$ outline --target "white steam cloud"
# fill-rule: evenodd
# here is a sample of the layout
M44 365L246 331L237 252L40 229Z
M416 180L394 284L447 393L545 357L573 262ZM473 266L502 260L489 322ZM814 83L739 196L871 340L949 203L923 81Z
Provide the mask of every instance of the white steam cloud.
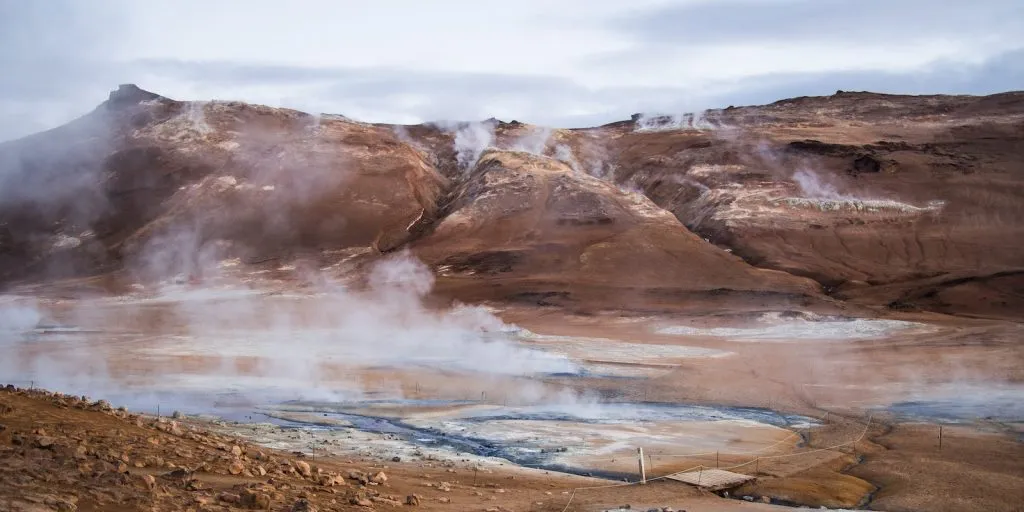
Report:
M489 122L462 123L455 132L454 143L459 168L465 170L475 165L484 151L491 146L494 140L494 124Z
M370 271L367 290L354 291L324 278L307 294L275 294L245 287L197 288L166 286L158 296L126 296L102 300L82 301L55 313L69 328L43 330L36 327L46 315L31 304L9 302L0 308L0 340L6 355L0 366L0 381L26 383L70 393L104 397L136 407L147 407L159 401L186 409L211 407L210 397L228 393L235 400L257 404L283 400L351 400L364 398L367 392L360 375L372 369L392 368L393 380L374 385L374 393L385 393L388 398L403 398L402 372L457 373L478 381L578 372L579 368L564 355L527 347L509 335L517 331L483 308L460 305L439 311L427 307L422 298L431 291L434 277L427 267L407 254L400 254L377 263ZM536 382L524 381L506 392L521 399L540 399L544 394Z
M793 180L797 183L805 197L816 199L851 199L850 197L840 194L834 185L826 182L816 173L809 170L802 169L797 171L793 175Z
M531 153L531 154L544 156L552 131L550 127L532 127L527 133L515 140L511 147L513 150Z

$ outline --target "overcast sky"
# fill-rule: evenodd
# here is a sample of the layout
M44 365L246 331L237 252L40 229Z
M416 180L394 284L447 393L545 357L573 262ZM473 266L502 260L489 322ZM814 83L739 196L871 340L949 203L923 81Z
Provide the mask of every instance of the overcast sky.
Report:
M1024 1L1018 0L490 0L290 0L0 0L0 141L49 128L88 112L120 83L131 83L175 99L231 99L345 115L367 121L412 123L440 119L482 119L492 116L557 126L585 126L623 119L636 111L672 113L731 105L756 104L792 96L832 94L837 89L908 93L990 93L1024 88Z

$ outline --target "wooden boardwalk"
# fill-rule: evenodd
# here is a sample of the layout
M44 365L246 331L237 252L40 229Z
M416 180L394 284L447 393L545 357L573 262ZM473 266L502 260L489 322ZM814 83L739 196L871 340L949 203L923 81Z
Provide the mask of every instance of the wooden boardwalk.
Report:
M692 485L709 490L714 491L733 488L755 479L755 477L751 476L718 469L703 469L684 473L680 473L666 477L667 478Z

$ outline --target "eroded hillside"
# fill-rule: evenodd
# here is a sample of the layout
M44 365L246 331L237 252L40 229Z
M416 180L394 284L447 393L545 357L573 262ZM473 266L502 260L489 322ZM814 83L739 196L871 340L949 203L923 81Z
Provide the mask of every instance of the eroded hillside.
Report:
M210 279L228 268L273 270L287 281L295 263L342 272L390 251L409 250L433 267L440 291L465 300L511 300L585 308L648 309L747 307L754 309L918 309L983 316L1018 316L1024 305L1024 254L1018 243L1024 231L1024 93L982 97L918 97L849 93L781 101L772 105L708 111L698 116L643 117L590 129L566 130L497 121L399 126L363 124L346 118L229 102L179 102L124 85L93 112L63 127L0 145L0 277L11 286L98 275L105 286L165 279Z

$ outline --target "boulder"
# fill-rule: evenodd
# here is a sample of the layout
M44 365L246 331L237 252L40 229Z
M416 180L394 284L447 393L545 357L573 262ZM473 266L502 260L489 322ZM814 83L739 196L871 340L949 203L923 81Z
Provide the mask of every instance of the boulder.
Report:
M309 464L303 461L296 461L294 464L297 472L302 476L307 478L312 476L312 470Z

